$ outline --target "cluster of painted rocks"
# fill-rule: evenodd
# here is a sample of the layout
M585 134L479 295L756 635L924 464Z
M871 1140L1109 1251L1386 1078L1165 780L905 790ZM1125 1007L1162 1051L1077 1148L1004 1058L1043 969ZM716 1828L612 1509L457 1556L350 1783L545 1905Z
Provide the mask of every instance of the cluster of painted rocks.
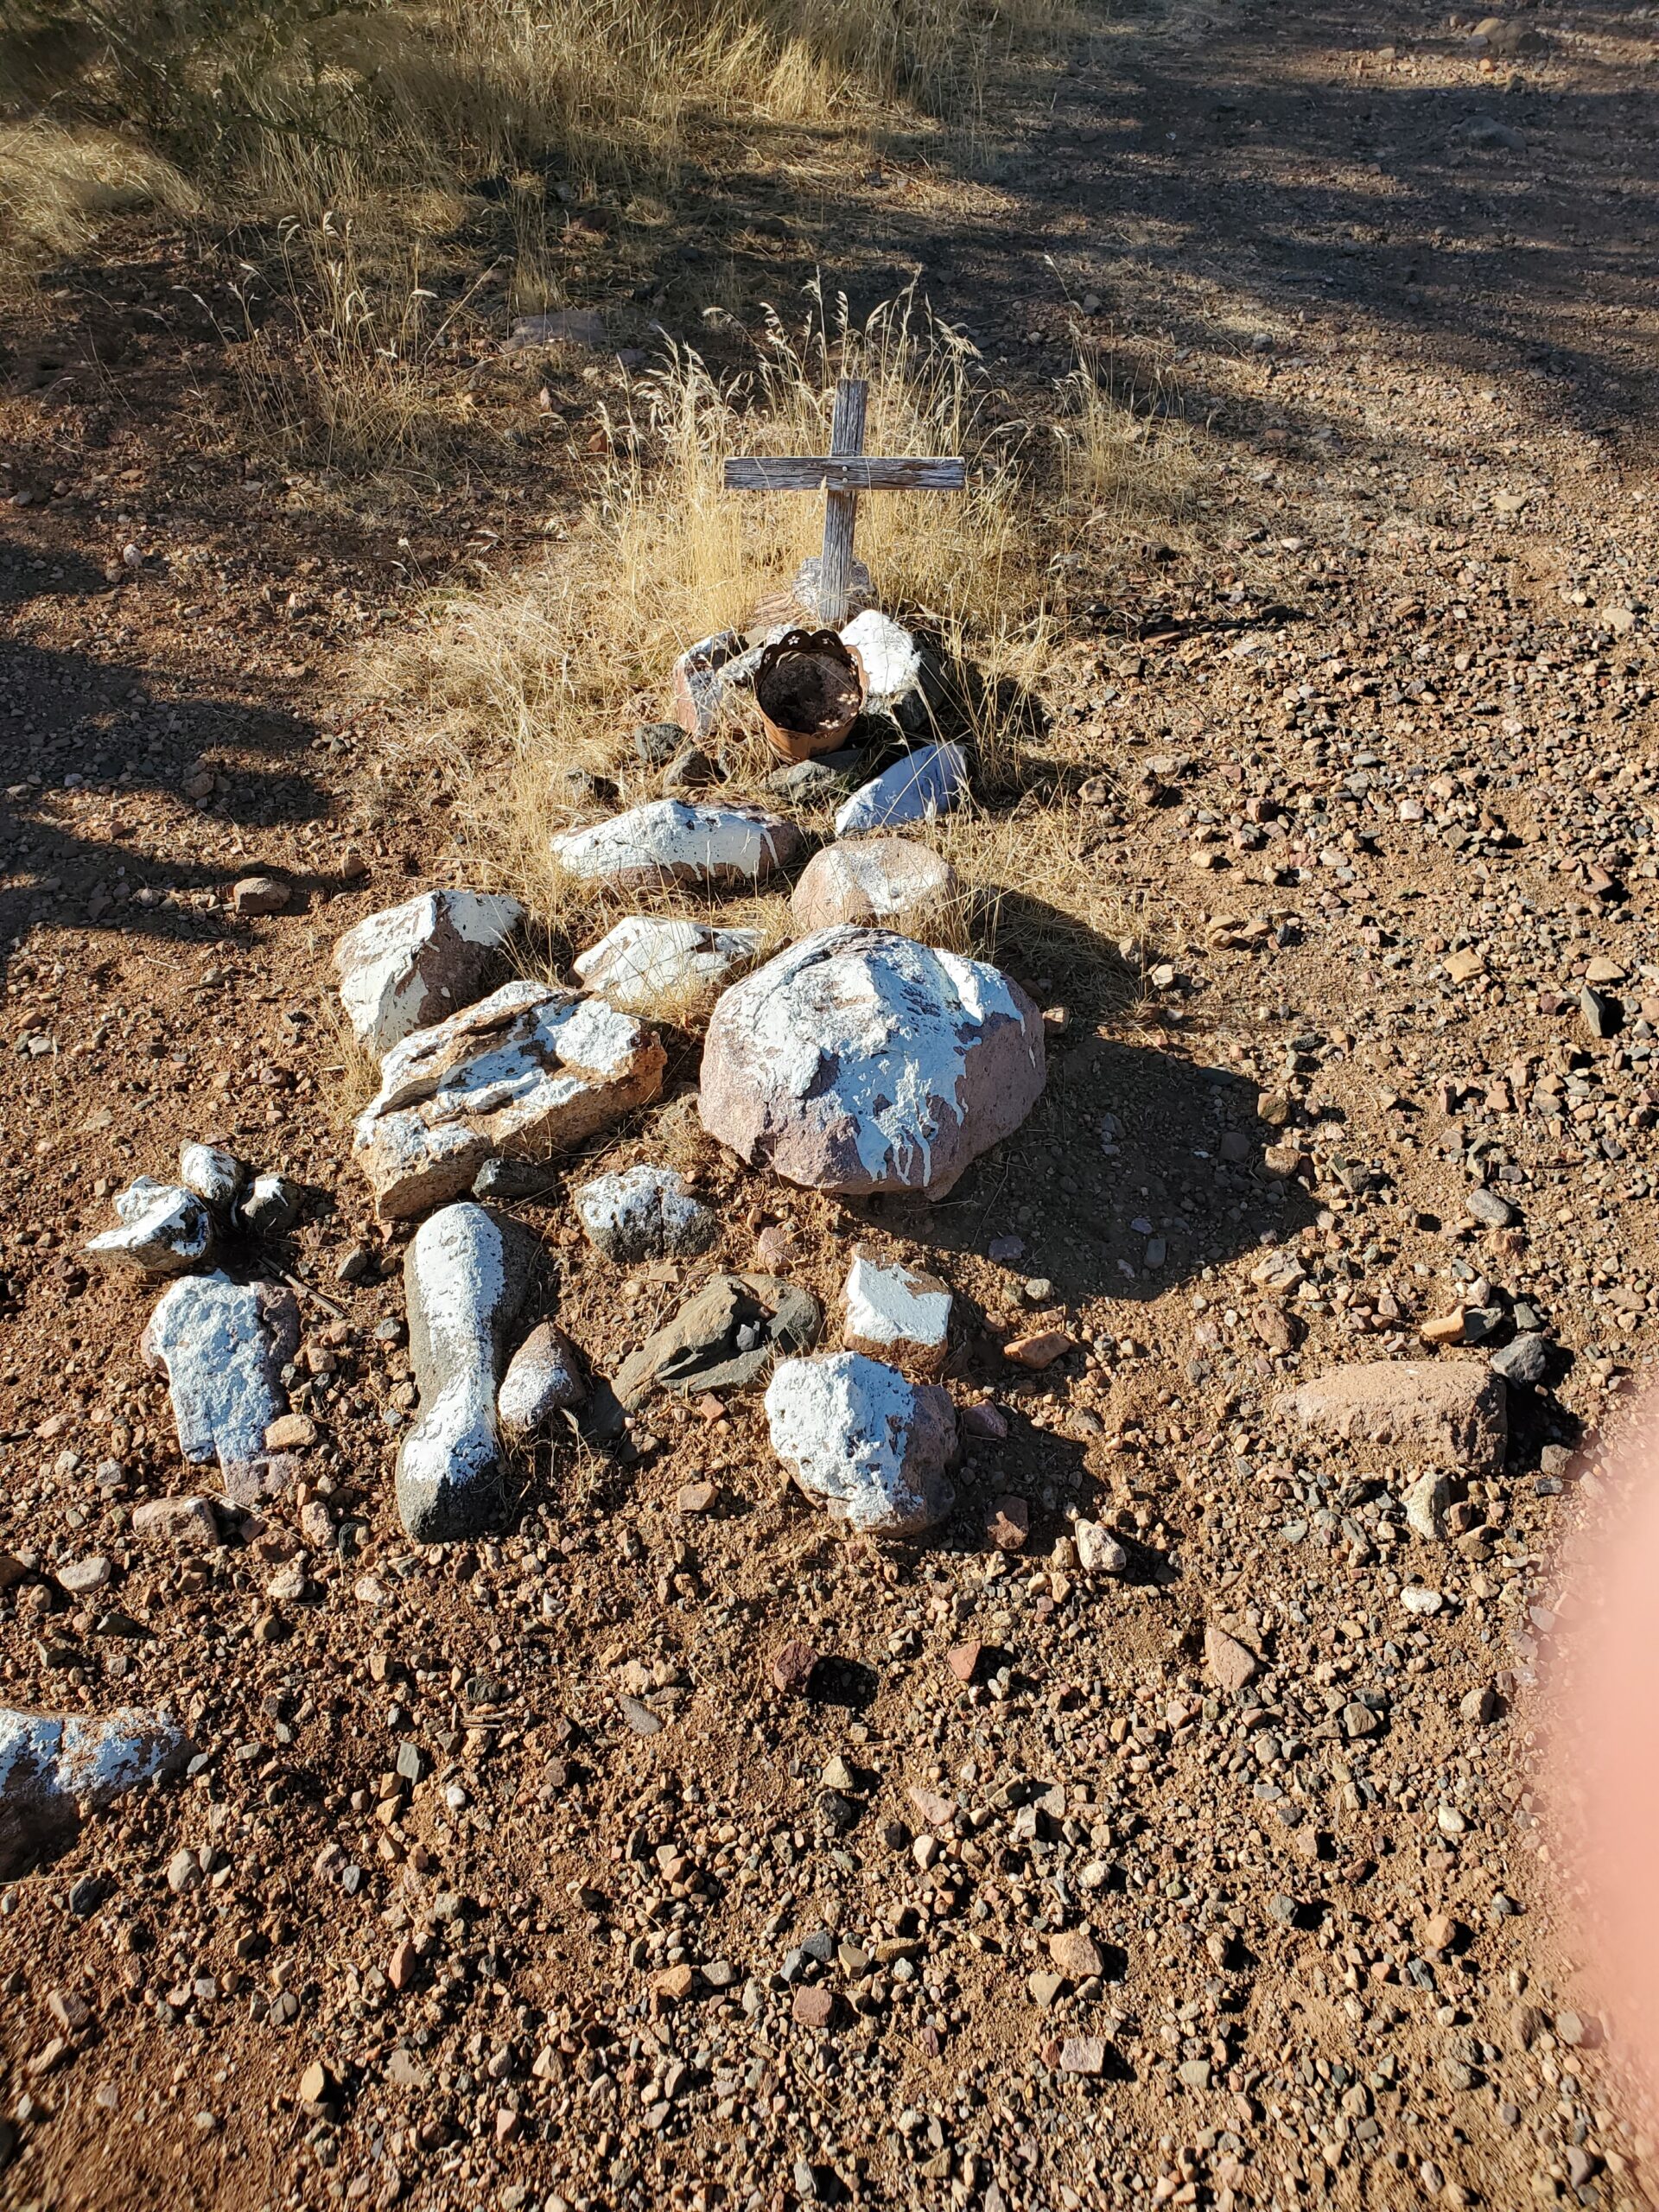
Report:
M142 1175L112 1199L119 1226L92 1237L85 1248L86 1256L115 1271L156 1280L182 1274L207 1267L219 1244L228 1236L279 1236L292 1224L303 1198L300 1187L278 1174L256 1173L231 1153L202 1142L186 1142L181 1151L178 1180L171 1183Z

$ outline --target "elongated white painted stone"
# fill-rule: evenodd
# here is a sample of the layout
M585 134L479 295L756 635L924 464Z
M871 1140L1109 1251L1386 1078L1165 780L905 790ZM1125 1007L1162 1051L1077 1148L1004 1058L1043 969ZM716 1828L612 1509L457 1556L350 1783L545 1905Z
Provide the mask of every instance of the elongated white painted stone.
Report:
M745 1159L798 1184L852 1194L908 1191L938 1198L947 1192L975 1158L1020 1125L1041 1092L1046 1075L1041 1014L1015 982L989 965L925 947L897 932L845 925L802 939L724 994L712 1017L702 1057L700 1108L704 1128Z
M279 1373L298 1348L300 1319L295 1300L287 1288L267 1282L240 1285L221 1272L181 1280L158 1300L143 1333L140 1348L148 1363L166 1371L181 1453L190 1463L217 1463L229 1478L265 1459L264 1432L287 1408Z
M343 1006L356 1037L379 1057L408 1035L462 1008L477 995L493 956L523 921L524 907L510 896L444 889L419 895L394 908L369 916L346 931L334 947L334 958Z
M175 1276L205 1264L213 1242L214 1224L209 1208L193 1190L140 1176L112 1201L122 1226L95 1236L84 1247L87 1255L105 1265L152 1277Z
M528 1288L535 1247L526 1233L470 1201L444 1206L423 1224L408 1247L404 1271L411 1362L421 1396L418 1414L398 1453L396 1482L399 1513L410 1536L422 1542L448 1541L478 1534L498 1520L503 1502L504 1466L497 1421L497 1389L506 1338Z
M508 984L476 1006L405 1039L383 1061L381 1090L357 1121L353 1153L374 1188L378 1211L384 1218L408 1217L468 1191L481 1166L491 1158L539 1159L579 1142L658 1095L667 1058L656 1033L597 998L527 980Z
M628 916L572 963L573 971L587 988L599 994L615 1007L650 1017L691 1014L702 1009L728 980L754 963L762 947L761 932L753 930L719 930L685 918Z
M962 747L952 742L939 742L912 751L848 798L834 818L837 836L849 837L918 821L931 820L954 809L967 795L969 786L967 760Z
M167 1713L121 1709L102 1718L0 1707L0 1877L8 1876L34 1852L67 1838L76 1828L79 1803L101 1809L137 1783L182 1765L190 1745Z
M956 1496L944 1471L957 1452L956 1413L946 1391L935 1383L912 1383L892 1367L851 1351L817 1357L785 1360L777 1368L764 1398L772 1449L804 1492L860 1533L895 1536L919 1533L947 1516Z
M756 884L795 858L802 842L799 830L787 818L753 806L696 805L675 799L654 800L604 822L559 834L551 840L554 855L569 874L626 891L682 881L717 887Z
M930 1376L942 1370L946 1353L952 1300L950 1288L936 1277L896 1264L883 1265L861 1253L855 1255L845 1284L843 1342L849 1349Z

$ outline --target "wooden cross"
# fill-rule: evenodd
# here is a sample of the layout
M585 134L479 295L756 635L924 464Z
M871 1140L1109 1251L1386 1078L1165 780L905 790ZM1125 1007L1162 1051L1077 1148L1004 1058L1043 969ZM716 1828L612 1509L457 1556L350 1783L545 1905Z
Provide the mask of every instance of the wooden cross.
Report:
M725 489L752 491L825 491L826 510L819 582L818 620L838 630L846 620L856 511L861 493L875 491L963 491L966 486L965 464L961 459L866 456L862 450L868 385L864 379L842 378L835 390L830 455L818 457L753 457L728 460L723 472Z

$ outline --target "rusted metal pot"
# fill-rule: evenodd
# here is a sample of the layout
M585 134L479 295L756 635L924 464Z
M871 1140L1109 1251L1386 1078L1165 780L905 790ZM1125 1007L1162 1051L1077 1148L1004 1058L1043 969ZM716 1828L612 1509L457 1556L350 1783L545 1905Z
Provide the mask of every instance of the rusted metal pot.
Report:
M753 690L772 747L785 761L797 762L836 749L864 707L868 687L861 659L833 630L792 629L763 652L753 680Z

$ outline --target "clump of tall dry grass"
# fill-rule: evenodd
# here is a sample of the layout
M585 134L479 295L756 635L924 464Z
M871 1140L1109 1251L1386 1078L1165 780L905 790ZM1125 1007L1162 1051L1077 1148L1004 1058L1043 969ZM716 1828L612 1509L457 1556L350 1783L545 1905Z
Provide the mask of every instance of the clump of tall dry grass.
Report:
M197 193L188 180L162 155L118 133L92 127L72 128L45 118L0 123L0 278L10 281L42 264L79 251L114 216L154 207L184 213L198 206Z
M580 187L661 181L675 175L690 137L720 121L812 122L856 130L884 103L952 120L975 118L1001 63L1016 50L1051 41L1071 20L1071 0L353 0L322 8L311 0L12 0L0 25L0 118L39 117L126 135L108 145L127 184L160 156L217 211L270 215L358 212L407 195L551 171ZM30 173L16 169L10 229L48 254L79 242L52 211L61 187L43 173L39 208Z

